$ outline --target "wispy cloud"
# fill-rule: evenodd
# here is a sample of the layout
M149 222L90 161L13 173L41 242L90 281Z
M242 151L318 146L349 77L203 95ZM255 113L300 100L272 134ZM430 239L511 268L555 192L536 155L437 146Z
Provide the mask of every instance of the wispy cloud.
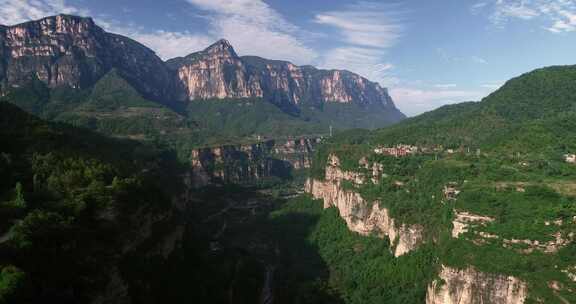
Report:
M501 82L493 82L489 83L485 83L480 86L483 88L484 88L492 90L496 90L502 87L503 83Z
M393 66L385 60L386 50L396 44L402 35L404 28L401 18L403 14L398 5L394 5L371 1L363 1L348 5L339 10L328 11L317 14L314 19L315 23L331 27L337 31L338 39L341 45L329 51L323 55L320 61L320 66L346 69L358 73L372 80L378 81L385 85L392 84L398 80L391 74Z
M472 6L472 11L476 13L489 11L491 23L499 27L504 27L508 21L516 19L525 20L537 20L544 23L544 29L555 33L570 32L576 31L576 1L572 0L482 0Z
M319 14L315 16L315 22L319 24L330 25L340 30L341 38L344 42L354 45L378 48L387 48L393 46L400 37L403 30L403 27L397 19L396 7L391 5L384 5L380 3L370 2L362 2L348 6L345 10L339 11L332 11Z
M139 31L139 30L128 29L122 32L122 34L129 36L152 49L162 58L166 60L172 58L189 54L192 52L200 50L214 42L214 38L209 36L187 32L173 32L160 30L152 32ZM114 27L110 30L114 31Z
M470 58L473 62L481 64L488 64L488 61L485 59L481 57L477 56L471 56Z
M263 1L259 0L187 0L188 2L206 13L206 17L210 25L210 35L214 37L225 38L231 41L239 53L263 56L268 58L289 60L299 64L311 63L318 55L315 51L304 44L303 40L306 33L295 25L289 22L280 14Z
M455 84L435 84L434 87L439 88L445 89L450 88L454 88L458 86Z
M12 25L32 20L36 20L48 16L64 13L85 16L92 16L98 25L108 31L124 35L132 38L146 45L157 52L158 55L164 59L185 55L193 51L197 51L214 41L214 37L186 32L172 32L160 30L154 31L148 31L143 28L130 23L126 23L110 18L109 16L95 15L87 9L70 5L63 0L0 0L0 24Z
M0 0L0 24L12 25L28 21L42 18L46 16L60 14L60 13L82 15L88 15L89 11L74 7L66 4L64 0Z
M481 57L477 56L461 56L453 55L443 48L438 48L437 47L436 52L440 58L446 62L453 63L467 63L465 62L471 63L469 62L480 64L488 64L487 60Z
M270 58L290 60L302 64L310 63L318 56L315 51L305 46L299 36L304 34L298 27L290 23L281 15L264 2L260 0L185 0L192 5L190 9L200 9L209 26L208 33L200 33L184 31L171 31L146 29L142 27L109 17L95 14L86 9L68 4L65 0L0 0L0 24L10 25L62 13L88 16L92 16L98 24L108 31L128 36L144 44L157 52L160 57L167 59L188 54L201 49L220 38L229 39L240 54L257 55Z

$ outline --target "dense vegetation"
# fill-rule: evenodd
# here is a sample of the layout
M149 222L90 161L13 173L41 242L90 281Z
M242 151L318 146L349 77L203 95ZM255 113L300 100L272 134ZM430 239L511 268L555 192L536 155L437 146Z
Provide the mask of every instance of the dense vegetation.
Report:
M132 250L131 235L141 227L135 224L133 216L142 211L159 214L169 214L171 208L170 193L177 193L179 186L174 177L180 169L173 156L153 147L130 141L109 139L92 132L63 125L46 123L7 103L0 103L0 303L17 303L58 302L62 303L85 302L106 286L108 277L125 250Z
M293 278L293 282L298 282L295 290L301 290L298 294L310 296L307 292L312 285L317 289L324 290L329 294L339 295L344 303L424 303L427 285L433 277L435 264L434 251L429 247L422 248L415 252L397 259L390 251L388 242L374 237L362 237L350 231L336 209L322 210L322 203L304 195L287 203L279 210L272 213L271 218L274 230L280 238L281 250L284 254L282 262L285 269L289 269ZM312 254L304 249L308 247L314 248L313 252L321 257L322 264ZM319 303L312 298L299 303ZM317 275L325 269L325 277Z
M89 88L81 89L66 87L49 88L41 81L33 77L27 85L10 89L0 100L11 102L28 112L45 119L68 123L80 127L85 127L110 136L160 142L169 146L179 152L183 158L191 148L229 144L255 142L263 138L279 139L292 136L329 134L331 126L335 131L353 128L376 128L386 126L385 122L395 120L395 117L382 117L394 113L382 113L380 106L363 106L351 104L326 104L322 106L303 105L301 110L287 111L274 103L273 96L270 101L259 98L249 99L233 99L199 100L192 102L172 102L168 104L161 104L144 99L116 70L112 70Z
M280 303L421 303L440 263L461 269L471 266L488 273L514 275L529 284L531 302L558 303L575 302L576 283L567 275L575 266L576 248L572 242L548 253L544 248L559 236L568 240L576 230L576 166L564 162L564 154L576 152L576 92L573 88L576 67L553 67L532 72L512 80L481 102L447 106L382 130L369 131L356 129L340 132L318 150L311 176L322 179L329 154L338 155L343 170L372 174L359 161L383 164L384 174L376 184L341 183L346 190L359 192L368 202L378 200L398 222L424 227L426 243L398 259L391 254L388 241L351 233L334 208L322 212L322 204L304 195L286 202L279 197L297 192L286 185L261 185L261 189L229 188L207 188L195 193L194 210L187 210L188 228L183 246L168 259L157 254L141 255L154 250L156 236L167 234L178 220L171 216L170 194L179 193L179 167L168 147L187 153L193 146L300 134L323 133L337 121L350 121L335 128L368 127L349 115L368 115L369 110L338 105L287 114L272 104L261 100L197 101L185 109L165 107L145 100L113 71L91 89L81 91L68 88L49 89L36 80L28 87L14 90L3 98L45 118L85 126L116 137L128 137L157 142L145 144L122 139L112 139L67 125L45 123L6 103L0 103L0 303L47 301L74 302L91 298L106 286L109 273L101 269L118 269L130 288L129 295L139 301L182 303L189 301L224 303L232 298L241 304L258 302L270 277ZM133 245L134 215L140 215L145 214L167 215L153 230L149 241ZM464 211L494 219L487 223L475 225L455 239L450 235L455 214ZM417 155L397 158L373 153L374 147L400 144L414 144L425 150ZM449 200L442 191L448 184L462 192ZM560 290L549 288L554 281Z
M369 200L378 200L390 210L390 214L402 223L422 225L427 233L428 242L436 245L441 264L463 268L471 265L482 271L517 276L529 284L531 301L555 303L571 302L575 300L572 292L576 286L566 273L576 263L571 233L576 232L576 199L575 184L576 166L565 162L564 155L576 152L576 113L575 66L540 69L511 80L499 90L479 102L446 106L387 128L374 131L351 131L332 138L320 149L312 170L314 177L322 179L328 156L333 153L339 157L342 169L370 174L358 161L365 156L368 161L382 164L386 175L376 184L352 185L353 189ZM494 218L492 222L475 226L458 238L451 238L452 221L456 212L463 211ZM373 149L380 146L393 146L400 143L416 145L425 151L417 155L398 158L374 154ZM569 240L570 245L560 247L559 251L545 252L547 246L555 241L558 236ZM461 192L455 200L447 199L441 190L449 184ZM556 282L560 288L557 292L551 288L551 282ZM529 239L531 246L522 241Z

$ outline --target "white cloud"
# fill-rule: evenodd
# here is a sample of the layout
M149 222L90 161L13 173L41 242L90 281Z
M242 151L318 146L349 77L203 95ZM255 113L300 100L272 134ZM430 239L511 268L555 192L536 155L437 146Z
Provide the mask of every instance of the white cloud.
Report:
M513 19L528 20L537 20L546 24L545 28L550 31L556 33L569 32L576 31L576 1L572 0L482 0L472 6L472 11L476 13L486 10L490 10L490 18L493 24L502 28L508 22Z
M141 43L154 50L161 58L166 59L187 55L191 53L202 49L206 46L214 42L214 38L212 37L186 32L169 32L160 30L153 32L138 32L126 33L126 35L131 37Z
M458 86L455 84L435 84L434 87L439 88L444 88L442 89L450 88L454 88Z
M341 47L332 49L323 54L320 65L321 68L332 69L339 69L348 70L361 75L373 81L379 81L383 86L391 85L397 82L396 78L391 75L394 68L393 64L386 62L382 60L382 50L350 46Z
M10 25L62 13L88 16L92 15L98 25L109 31L130 37L144 44L157 52L160 57L167 59L188 54L202 49L220 38L229 39L240 54L256 55L276 59L290 60L300 64L309 64L318 56L315 51L305 46L303 42L297 36L302 34L299 28L286 21L282 16L261 0L186 0L191 4L204 11L209 25L209 33L174 32L159 30L150 30L119 20L115 20L107 16L95 16L90 11L67 4L65 0L0 0L0 24Z
M32 20L40 19L46 16L54 15L63 13L64 14L88 15L88 11L67 5L64 0L0 0L0 24L8 25L12 25Z
M207 13L207 19L210 25L210 36L228 39L239 53L243 54L256 55L273 59L289 60L299 64L309 64L318 56L316 52L304 44L302 36L307 36L301 29L289 22L281 15L262 0L186 0L191 4Z
M489 89L493 91L499 89L501 86L502 88L503 83L500 82L496 83L485 83L480 86L483 88Z
M378 48L387 48L393 46L401 36L403 28L394 16L393 10L395 7L372 2L361 2L354 5L350 5L345 10L327 12L316 15L315 20L316 23L332 26L340 30L340 33L344 42L354 45Z
M333 10L317 14L314 19L315 23L331 27L338 32L337 40L341 45L326 52L319 60L318 64L324 68L346 69L359 74L373 81L380 82L383 86L394 85L399 81L393 74L393 65L385 60L386 50L396 44L402 35L403 25L399 19L400 14L397 6L375 2L362 1L344 7L340 10Z
M425 88L400 87L390 89L390 94L394 100L399 109L408 116L412 116L435 109L443 105L458 103L466 101L477 101L488 94L485 90L454 90L449 87Z
M477 56L456 56L451 54L446 50L443 48L438 48L437 47L436 52L441 59L447 62L452 63L463 63L470 62L478 64L488 64L487 60L481 57Z
M95 22L105 30L130 37L155 50L160 57L167 59L188 54L201 49L213 42L215 38L187 32L147 31L132 24L127 24L114 20L107 16L95 16ZM56 15L60 13L87 16L93 15L89 10L69 5L63 0L0 0L0 24L12 25L32 20L36 20L48 16Z
M471 60L476 63L483 64L488 64L488 61L485 59L481 57L477 56L471 56Z

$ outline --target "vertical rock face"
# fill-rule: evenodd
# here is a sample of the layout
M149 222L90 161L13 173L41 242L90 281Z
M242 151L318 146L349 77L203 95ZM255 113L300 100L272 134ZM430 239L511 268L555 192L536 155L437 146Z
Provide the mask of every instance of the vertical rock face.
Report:
M73 88L89 88L113 69L145 98L163 103L211 99L240 98L261 98L276 105L282 110L290 114L297 114L307 106L317 110L323 109L323 104L353 104L361 107L353 111L364 111L356 116L377 113L371 119L378 123L373 126L380 126L399 121L405 117L395 106L386 89L354 73L337 70L322 70L309 66L298 66L288 62L269 60L253 56L239 57L227 40L220 40L202 51L163 62L153 51L133 40L119 35L108 33L96 25L92 19L66 15L59 15L11 26L0 26L0 95L5 94L10 88L22 86L37 78L51 88L66 86Z
M199 99L263 97L278 105L297 105L303 102L318 103L354 103L364 105L374 105L391 110L397 111L386 89L354 73L336 70L319 70L309 66L299 67L289 62L269 60L253 56L238 57L230 44L225 40L221 40L203 51L191 54L185 57L172 59L167 62L169 66L177 71L180 83L185 93L185 98L189 100Z
M167 63L176 68L180 85L184 91L184 98L190 100L215 98L219 99L226 98L236 98L263 97L263 93L259 83L250 78L244 64L237 55L227 40L220 40L203 51L198 53L194 53L186 57L174 59Z
M214 182L245 184L256 182L270 177L287 178L292 169L301 169L309 167L314 148L321 141L318 139L300 139L278 142L273 140L249 145L233 145L217 147L196 149L192 151L191 159L194 187L202 187Z
M398 224L389 214L388 209L380 207L380 201L370 202L363 199L360 194L342 187L342 181L348 181L358 184L366 183L366 178L358 173L352 172L342 171L339 166L339 160L335 155L331 155L326 170L325 177L325 181L310 179L306 182L305 191L317 199L322 199L324 202L324 208L334 207L338 208L340 215L346 222L350 230L357 232L363 235L367 235L374 233L383 237L387 236L390 240L394 248L394 255L398 257L415 249L423 242L423 228L417 225L412 225Z
M76 88L82 88L90 86L114 67L117 71L144 95L159 99L164 98L169 95L171 88L171 76L161 59L156 56L153 51L126 37L107 33L95 24L92 19L65 15L59 15L35 21L0 28L0 45L2 50L0 63L0 77L3 87L20 86L34 77L44 82L50 87L65 86Z
M442 266L438 279L431 283L428 288L426 302L428 304L479 304L483 303L498 304L522 304L526 300L527 294L527 287L524 282L514 277L501 275L483 273L478 271L471 267L461 270L448 267Z

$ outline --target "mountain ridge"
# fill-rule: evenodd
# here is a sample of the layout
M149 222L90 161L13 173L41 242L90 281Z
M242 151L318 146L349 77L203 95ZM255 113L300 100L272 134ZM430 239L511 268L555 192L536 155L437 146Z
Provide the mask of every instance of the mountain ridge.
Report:
M278 106L287 113L298 113L304 103L318 108L327 103L337 103L356 104L361 107L372 106L381 113L388 112L381 125L396 122L406 118L395 106L386 89L374 82L348 71L311 69L307 66L300 67L289 62L258 58L259 64L254 64L256 56L239 56L229 41L222 38L201 51L163 61L151 50L139 42L124 36L107 32L96 24L92 18L60 14L36 20L0 28L0 43L3 47L0 66L0 92L3 96L12 88L24 85L32 78L37 78L51 88L67 86L73 89L89 88L112 69L116 69L121 77L125 79L145 98L173 107L180 107L196 100L262 98Z

